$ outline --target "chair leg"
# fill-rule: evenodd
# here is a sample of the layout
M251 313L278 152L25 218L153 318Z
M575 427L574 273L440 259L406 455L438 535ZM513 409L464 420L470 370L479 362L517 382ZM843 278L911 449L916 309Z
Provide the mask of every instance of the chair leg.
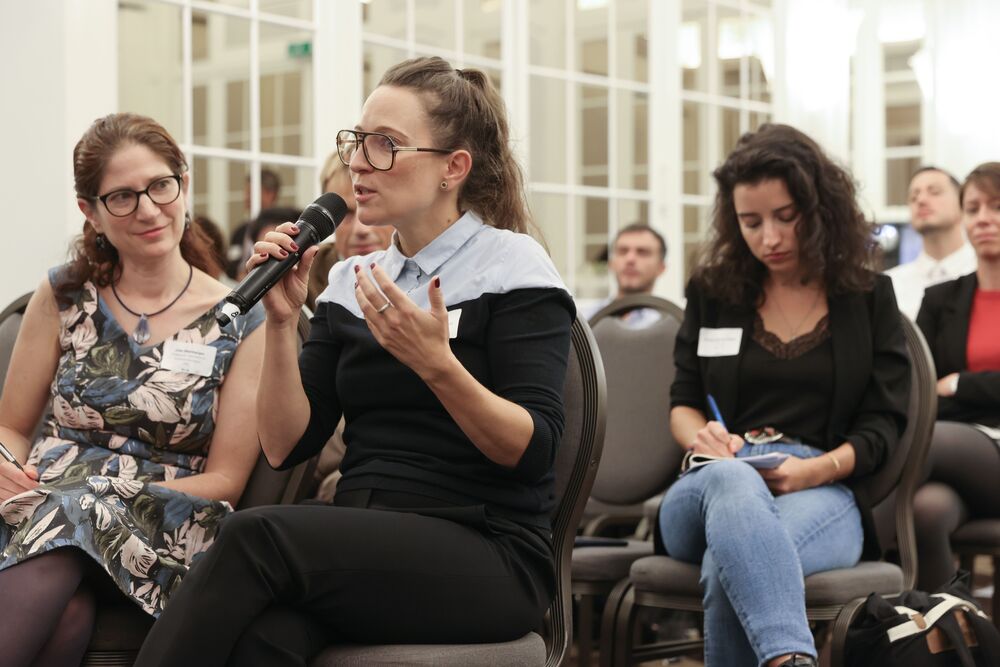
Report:
M994 555L993 562L993 582L992 605L992 614L994 625L1000 630L1000 557Z
M970 573L970 582L974 585L974 568L975 554L962 554L959 559L959 564L960 568Z
M841 609L833 623L832 636L830 644L830 667L845 667L845 655L844 655L848 629L860 613L866 602L867 598L858 598L848 603Z
M608 597L602 617L600 663L601 667L622 667L631 664L635 615L634 590L631 583L626 579L619 582Z
M596 597L583 594L578 596L577 649L577 667L589 667L594 644L593 637L593 630L594 608L596 604Z

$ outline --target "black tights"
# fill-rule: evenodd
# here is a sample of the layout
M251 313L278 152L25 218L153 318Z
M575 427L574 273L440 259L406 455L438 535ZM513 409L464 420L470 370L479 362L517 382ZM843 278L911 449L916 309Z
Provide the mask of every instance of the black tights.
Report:
M92 594L83 583L87 556L75 548L60 548L23 561L0 572L0 606L3 610L3 620L0 625L0 667L62 667L80 663L90 639L95 613L95 602Z
M1000 518L1000 450L992 439L968 424L938 421L936 425L928 457L926 477L929 481L919 488L914 498L916 535L918 548L918 588L929 592L935 590L950 579L956 571L955 562L950 543L950 535L960 526L971 519Z

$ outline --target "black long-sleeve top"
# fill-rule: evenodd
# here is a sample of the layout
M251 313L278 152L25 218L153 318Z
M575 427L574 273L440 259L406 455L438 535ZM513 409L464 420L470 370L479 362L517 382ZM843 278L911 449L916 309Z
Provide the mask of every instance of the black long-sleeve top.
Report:
M344 437L347 448L337 492L376 489L417 494L457 506L484 506L488 512L547 530L554 501L553 461L564 423L562 399L574 305L545 252L530 237L486 227L469 212L414 257L406 259L393 244L389 250L338 264L331 270L330 286L318 301L310 335L298 362L312 413L305 434L281 467L293 465L319 452L343 414L346 422ZM439 275L453 329L451 347L458 360L486 389L526 409L534 422L533 436L519 462L512 470L491 461L469 440L426 384L416 374L381 347L370 332L357 305L353 287L355 262L365 269L376 261L419 306L427 308L427 283Z
M855 467L847 483L854 489L865 529L865 558L877 557L879 550L869 502L852 481L878 469L905 429L910 386L910 369L901 322L890 279L884 276L876 276L874 288L867 292L833 296L829 298L829 319L833 356L833 395L825 414L816 414L816 419L825 424L824 437L813 445L829 451L848 441L855 449ZM685 317L675 344L676 375L671 390L671 406L690 406L710 416L705 397L711 392L724 416L737 414L740 403L738 379L747 346L751 338L755 311L752 306L730 306L707 296L693 284L688 284ZM737 328L743 331L737 354L709 357L698 355L699 334L702 328ZM780 383L760 387L760 391L785 393L789 401L797 400L795 394Z

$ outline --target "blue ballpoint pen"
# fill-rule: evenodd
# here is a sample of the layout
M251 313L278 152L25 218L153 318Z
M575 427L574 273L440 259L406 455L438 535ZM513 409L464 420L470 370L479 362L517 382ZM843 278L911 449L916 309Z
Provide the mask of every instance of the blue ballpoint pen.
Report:
M717 404L714 398L711 394L707 394L707 401L712 412L714 419L724 427L728 432L728 426L727 428L725 422L723 419L721 413Z

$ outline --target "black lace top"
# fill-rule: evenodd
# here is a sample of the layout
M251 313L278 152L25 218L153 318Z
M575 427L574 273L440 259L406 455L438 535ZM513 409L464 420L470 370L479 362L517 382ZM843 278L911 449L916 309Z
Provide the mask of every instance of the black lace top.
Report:
M750 429L771 426L784 433L786 438L822 447L832 401L834 372L831 335L828 316L824 316L813 330L785 343L774 334L766 330L758 313L755 319L751 339L747 344L738 375L738 398L737 414L730 431L741 434Z

